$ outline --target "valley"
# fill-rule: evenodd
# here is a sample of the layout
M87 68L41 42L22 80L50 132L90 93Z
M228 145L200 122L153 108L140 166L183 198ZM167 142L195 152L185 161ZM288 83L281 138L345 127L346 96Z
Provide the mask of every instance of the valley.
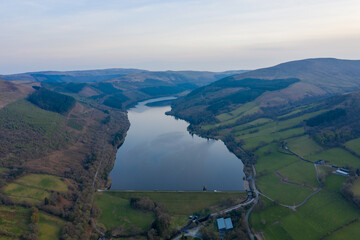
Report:
M6 239L168 239L190 234L188 229L195 229L203 239L220 239L215 216L231 217L235 228L223 237L228 239L341 239L358 233L359 210L360 138L360 105L359 62L333 59L309 59L281 64L271 68L249 71L215 73L205 72L153 72L141 70L107 70L64 72L44 72L4 76L8 81L0 81L0 88L4 93L0 94L0 138L2 143L0 147L0 203L0 236ZM198 219L189 219L190 214Z
M216 95L221 101L225 98L217 92L217 85L234 88L244 81L248 81L248 76L259 76L263 74L276 72L276 76L298 77L297 72L290 74L291 68L286 68L283 73L278 69L288 64L296 69L302 69L301 65L297 68L294 62L282 64L273 68L257 70L219 81L175 101L170 114L191 120L190 130L200 135L220 139L244 162L246 175L256 177L256 188L260 193L258 202L249 217L251 230L257 238L272 239L338 239L334 236L343 236L351 232L359 219L359 209L350 190L346 190L358 176L360 160L353 144L359 139L358 126L359 121L357 112L359 92L331 97L333 95L304 98L295 101L282 92L294 87L297 83L283 90L266 93L252 101L247 102L240 105L236 99L224 105L228 108L220 107L215 109L211 103ZM192 108L202 115L211 116L203 119L191 121L194 116ZM348 169L349 178L334 173L339 168ZM304 72L300 82L304 82L308 73ZM293 206L292 210L283 206ZM284 98L289 103L283 104ZM339 82L338 91L342 88ZM306 60L305 63L316 60Z

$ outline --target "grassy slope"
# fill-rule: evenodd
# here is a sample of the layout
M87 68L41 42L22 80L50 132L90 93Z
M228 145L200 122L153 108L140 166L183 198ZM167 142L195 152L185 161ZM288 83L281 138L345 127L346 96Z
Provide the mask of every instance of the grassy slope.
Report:
M61 230L65 223L65 221L61 219L42 212L40 212L39 215L39 240L48 240L59 239Z
M309 202L300 208L295 213L285 217L284 219L280 220L280 226L290 235L292 239L317 239L333 230L346 224L356 218L360 217L360 213L358 209L348 204L345 199L343 199L341 195L337 193L326 191L322 191L309 200Z
M360 236L360 222L358 221L356 222L351 224L337 231L330 236L324 239L329 240L339 240L350 239L354 239L359 236Z
M286 117L291 119L282 120L258 119L251 122L234 126L230 129L220 130L223 135L232 134L236 136L236 140L245 142L244 148L248 150L259 148L255 151L257 176L257 186L260 191L281 203L291 205L300 203L318 187L315 170L313 164L304 162L295 156L288 154L276 144L274 140L285 140L289 149L299 155L314 161L322 158L341 166L349 165L356 166L360 163L358 158L345 150L340 148L334 148L325 150L315 142L307 135L301 135L305 132L301 125L302 121L322 113L322 110L298 116L294 115L300 112L300 108L278 118ZM323 190L295 212L290 211L283 207L271 204L266 208L252 213L250 220L251 226L256 231L264 232L265 239L317 239L345 225L350 221L360 216L358 211L341 196L339 192L341 184L345 181L344 177L331 174L331 169L319 167L320 171L329 174ZM237 118L234 113L217 116L222 122L216 125L208 125L203 129L209 129L224 125ZM281 181L282 177L294 185ZM339 218L329 221L327 219ZM301 136L291 137L295 135ZM312 216L310 220L308 216Z
M35 204L40 202L44 200L44 198L49 196L51 191L57 191L61 192L63 191L67 191L67 185L58 177L50 175L36 174L31 174L20 178L4 187L3 192L4 194L13 198L18 201L26 200L27 201Z
M306 135L298 137L289 139L286 141L288 146L291 150L293 152L302 157L303 157L307 156L311 154L315 154L321 151L322 149L322 147L320 146L308 136Z
M307 158L312 161L322 160L326 160L327 161L331 164L336 165L340 167L352 166L358 168L360 168L360 159L347 151L341 148L333 148L326 150L317 154L309 155Z
M20 100L10 104L0 110L0 139L1 143L0 150L0 156L3 160L2 164L9 164L14 162L23 162L25 158L30 158L42 155L50 150L58 149L66 141L65 136L66 134L61 129L65 121L65 117L55 113L43 110L37 107L25 100Z
M360 138L358 138L353 140L346 142L348 143L344 143L346 144L344 145L353 151L360 155Z
M17 235L15 236L19 236L26 233L29 233L30 231L28 224L30 223L30 217L31 213L30 209L28 209L20 207L16 207L0 206L0 230L2 231L11 233ZM2 239L2 237L0 234L0 239Z

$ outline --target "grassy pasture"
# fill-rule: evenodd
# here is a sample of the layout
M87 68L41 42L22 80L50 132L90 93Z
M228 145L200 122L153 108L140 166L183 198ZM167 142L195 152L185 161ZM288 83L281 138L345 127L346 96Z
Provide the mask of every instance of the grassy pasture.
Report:
M258 174L276 171L277 170L281 168L289 165L298 161L298 158L292 155L279 152L275 143L273 143L258 149L255 153L257 157L257 162L255 166L256 170L257 170Z
M26 200L27 201L34 204L38 203L44 200L44 198L49 196L49 191L67 191L67 186L62 179L56 176L51 175L39 174L31 174L20 178L11 183L4 187L3 192L4 194L13 198L18 201Z
M39 212L39 240L48 240L59 239L62 227L64 226L65 222L65 221L61 219L42 212Z
M112 229L116 227L121 226L128 230L129 230L131 226L135 226L145 232L150 228L152 223L155 219L154 213L147 213L140 211L132 209L130 205L130 200L121 196L114 194L106 192L102 192L97 194L95 198L95 203L102 211L102 213L98 220L108 229Z
M283 131L272 131L271 129L261 130L255 133L252 133L245 135L237 137L236 138L237 141L243 140L245 142L244 149L249 150L253 149L259 146L264 144L268 144L274 141L275 140L280 140L284 139L303 134L305 130L301 127L297 128L294 128Z
M291 239L310 239L317 239L359 217L360 217L360 211L353 206L347 203L345 199L338 193L323 190L318 194L311 198L308 203L301 207L294 213L285 217L280 220L280 225L291 237Z
M59 192L63 191L67 191L67 186L61 178L53 175L41 174L31 174L23 177L15 181L16 183L28 186L40 188L48 190L59 191Z
M248 129L239 127L234 129L233 133L237 141L242 141L246 144L242 147L247 150L252 150L257 147L261 145L270 143L275 140L282 140L301 135L305 133L302 123L305 120L320 114L324 111L317 111L315 112L309 113L289 119L276 121L270 121L257 127L255 127Z
M339 240L350 239L354 239L357 237L355 236L360 236L360 221L355 222L335 232L331 235L328 237L324 239L328 240Z
M250 216L249 221L252 228L256 231L260 231L265 229L275 224L278 220L287 215L291 212L291 210L275 204L263 197L262 196L261 201L265 202L264 206L256 208L254 210Z
M336 191L340 191L341 186L346 179L345 177L340 175L334 174L330 174L330 175L326 177L325 183L325 187L328 189Z
M320 146L307 135L289 139L286 140L287 144L287 145L291 151L298 155L302 157L304 157L308 155L315 154L322 151L323 150L321 146Z
M271 122L272 120L268 118L259 118L255 120L248 123L239 125L233 128L234 131L239 131L243 130L247 128L259 126L267 123Z
M96 194L95 202L102 210L102 214L99 219L99 222L105 225L108 229L123 225L127 227L134 225L145 231L149 228L154 219L153 213L146 213L132 209L130 206L130 199L133 197L147 197L156 202L164 204L168 211L172 219L172 227L177 227L185 225L188 219L188 216L207 208L210 208L219 204L223 199L230 198L234 198L245 201L246 193L240 192L149 192L115 191L109 191Z
M276 173L270 173L263 176L257 177L257 186L260 191L265 194L271 198L275 200L279 200L280 203L290 205L295 205L301 203L309 195L313 192L311 189L295 185L284 183L281 182L279 177L274 174Z
M165 205L167 209L170 214L190 215L205 208L209 208L210 207L218 204L225 198L230 198L245 199L247 195L243 192L169 192L160 192L151 191L147 192L117 191L110 191L105 193L106 194L128 199L132 197L148 197L155 202L159 202Z
M352 140L345 143L345 146L352 150L353 151L360 155L360 138L359 138Z
M252 110L252 109L257 107L257 104L254 102L250 102L242 105L238 108L228 113L221 114L215 117L219 120L219 121L224 122L237 117L244 114L245 113Z
M360 168L360 159L349 152L341 148L332 148L316 154L310 155L306 158L308 159L315 162L315 161L320 160L325 160L330 162L330 164L339 166L340 167L352 166L353 167Z
M278 170L280 174L288 179L288 181L294 182L307 185L307 186L318 187L319 183L317 182L316 175L315 167L313 165L300 160L298 160L298 161L292 164L282 168Z
M17 201L22 201L24 200L30 203L35 204L39 203L44 200L44 198L49 196L50 194L46 190L22 185L15 183L11 183L4 188L3 193Z
M11 233L15 235L20 237L23 234L29 233L30 231L29 226L31 213L30 209L22 208L23 207L18 207L0 206L0 229L1 231ZM0 239L6 239L4 237L0 235ZM11 239L13 238L8 238Z

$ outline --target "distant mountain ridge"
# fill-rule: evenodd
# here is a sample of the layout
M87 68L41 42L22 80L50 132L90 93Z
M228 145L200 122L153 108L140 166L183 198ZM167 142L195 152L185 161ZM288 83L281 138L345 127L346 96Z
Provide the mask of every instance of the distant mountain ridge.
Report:
M31 72L15 74L7 75L0 75L0 78L5 80L12 81L21 81L44 82L93 82L104 81L112 79L117 77L124 76L130 74L137 73L146 72L146 70L136 69L131 69L114 68L110 69L87 70L71 71L47 71Z
M11 81L20 81L43 82L89 82L112 81L123 82L121 81L130 82L142 82L148 79L154 79L167 82L177 82L175 83L193 82L197 85L204 85L216 80L232 75L247 72L244 70L237 70L221 72L197 71L151 71L139 69L130 69L114 68L112 69L84 70L78 71L49 71L33 72L5 75L0 75L0 79Z

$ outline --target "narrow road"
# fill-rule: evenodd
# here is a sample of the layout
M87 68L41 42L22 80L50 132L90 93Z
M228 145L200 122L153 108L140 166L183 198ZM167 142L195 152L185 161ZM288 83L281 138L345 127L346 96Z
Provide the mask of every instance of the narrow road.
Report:
M259 192L256 187L255 181L256 177L256 170L254 165L252 163L253 177L249 177L252 183L253 189L254 194L255 192L254 204L248 211L246 214L245 218L245 222L247 226L247 229L250 239L253 240L255 239L253 234L250 228L249 221L249 217L253 209L256 205L258 202L259 196Z
M183 235L185 236L189 236L193 238L197 237L198 238L202 239L199 233L199 231L201 227L200 225L190 230L188 230L188 232ZM180 236L179 236L173 239L176 240L180 240L182 236L181 234Z
M319 186L317 190L309 195L310 196L306 197L304 201L296 205L292 206L283 204L279 204L279 205L290 209L294 211L296 210L296 208L300 207L305 204L308 200L316 194L321 191L322 187L322 185L318 177L318 173L317 166L315 163L314 165L316 173L316 177L319 184ZM258 193L269 200L274 202L276 200L274 200L268 196L260 192Z
M106 147L105 140L106 134L109 129L106 129L106 131L104 133L102 141L103 143L103 148L101 152L101 157L100 162L98 166L95 174L94 177L93 181L92 186L95 187L95 184L98 173L103 161L103 158Z
M216 216L224 214L230 212L239 208L242 207L249 205L255 201L255 198L251 198L250 200L243 203L241 203L226 209L213 213L209 216L213 217L217 217Z

